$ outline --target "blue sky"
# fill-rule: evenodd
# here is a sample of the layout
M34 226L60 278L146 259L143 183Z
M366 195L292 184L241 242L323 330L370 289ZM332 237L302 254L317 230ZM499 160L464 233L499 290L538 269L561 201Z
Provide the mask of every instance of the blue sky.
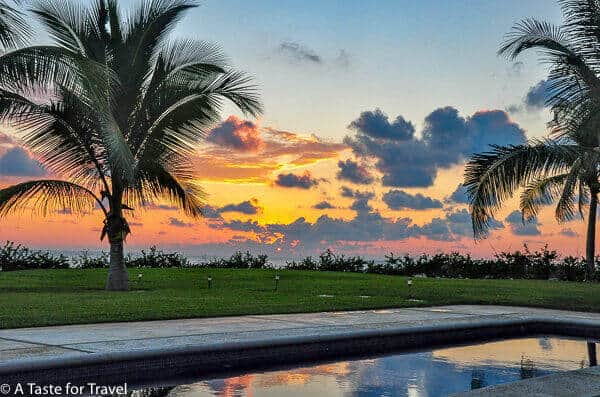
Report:
M345 127L360 111L380 107L391 115L401 114L418 124L432 110L441 106L451 105L468 114L484 108L502 108L520 100L530 86L538 82L545 74L544 69L532 56L524 57L520 73L515 73L510 62L497 56L496 52L504 35L518 19L530 16L560 22L559 6L551 0L505 1L326 1L219 1L207 0L197 9L191 12L177 32L181 35L188 35L220 43L235 64L255 75L262 91L266 107L265 122L287 128L316 132L323 136L338 137L345 134ZM284 42L296 43L322 58L322 63L289 61L278 56L278 47ZM523 117L522 122L533 135L544 126L540 120ZM347 54L347 66L340 65L336 60L342 50Z

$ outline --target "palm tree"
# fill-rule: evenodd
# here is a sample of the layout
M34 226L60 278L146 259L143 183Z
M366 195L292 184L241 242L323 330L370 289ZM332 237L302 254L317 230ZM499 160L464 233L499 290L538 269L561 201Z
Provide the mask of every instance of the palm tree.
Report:
M600 111L600 2L596 0L561 0L561 5L565 22L561 27L550 23L533 19L525 19L518 23L498 52L512 60L528 49L536 49L549 67L549 95L547 103L554 115L554 120L549 123L552 131L551 139L544 140L533 140L524 145L493 148L490 152L473 156L468 163L465 172L465 181L470 197L474 232L478 237L485 230L494 211L520 188L525 188L521 197L521 207L525 219L534 216L541 205L557 199L556 218L562 221L572 218L575 213L575 200L582 215L586 203L588 207L588 224L586 240L586 278L591 279L595 271L595 229L599 187L598 177L600 169L598 115Z
M173 39L168 35L185 12L197 5L193 0L146 0L123 19L116 0L98 0L89 7L63 1L42 1L32 10L54 39L55 45L23 48L0 57L0 71L7 70L5 79L0 74L0 117L21 127L23 142L52 172L64 179L29 181L0 190L0 215L23 209L31 203L42 214L65 207L81 214L96 205L103 213L105 219L100 239L107 237L110 244L110 267L106 285L107 290L128 290L128 276L123 259L123 240L131 232L124 213L166 199L175 203L191 217L201 216L202 190L194 181L191 157L207 131L219 118L219 110L224 100L230 101L245 113L255 116L262 111L254 86L244 74L229 70L219 47L191 39ZM40 91L50 100L39 104Z
M12 1L0 1L0 48L4 49L17 47L24 44L29 34L28 24L25 22L24 16L17 8L20 2L19 0L14 0Z

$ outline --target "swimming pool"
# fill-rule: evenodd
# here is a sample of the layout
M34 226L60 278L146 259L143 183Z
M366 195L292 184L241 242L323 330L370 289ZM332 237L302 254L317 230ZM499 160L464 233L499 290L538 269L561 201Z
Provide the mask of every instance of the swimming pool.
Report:
M140 396L168 396L172 397L197 396L287 396L366 396L445 396L449 394L522 379L582 368L589 365L585 340L550 337L534 337L438 349L430 351L411 352L357 360L346 360L280 371L256 372L233 377L185 382L185 384L171 384L165 383L166 387L158 387L138 390Z

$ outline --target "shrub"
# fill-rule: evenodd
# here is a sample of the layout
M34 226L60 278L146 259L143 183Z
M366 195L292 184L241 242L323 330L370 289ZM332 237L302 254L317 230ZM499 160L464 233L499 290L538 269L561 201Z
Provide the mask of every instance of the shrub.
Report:
M363 272L371 265L373 265L373 261L369 261L357 256L347 257L344 255L336 255L329 249L319 255L318 261L316 261L311 257L307 257L299 262L286 262L285 269L298 270L338 271L347 272Z
M186 257L178 253L166 253L160 250L155 246L152 246L148 251L142 250L140 256L134 257L130 255L126 258L125 263L127 267L146 268L179 268L192 267L193 265Z
M224 268L247 269L266 269L270 268L267 255L254 255L247 251L244 253L237 251L229 258L223 258L212 260L202 265L205 267Z
M55 255L47 251L38 251L29 249L13 242L7 241L0 249L0 271L10 271L32 269L60 269L69 268L70 262L66 256L62 255Z
M88 251L83 251L80 255L74 258L72 267L77 268L85 269L98 268L109 268L109 257L107 252L103 252L96 256L90 255Z

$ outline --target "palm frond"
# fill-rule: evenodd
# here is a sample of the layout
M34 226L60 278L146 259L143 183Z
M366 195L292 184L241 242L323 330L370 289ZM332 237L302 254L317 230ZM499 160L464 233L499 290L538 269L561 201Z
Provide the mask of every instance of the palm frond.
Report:
M499 209L504 201L511 197L522 186L530 183L541 175L554 175L566 171L577 158L580 152L576 145L564 145L549 140L543 141L533 140L526 145L496 146L489 152L473 155L466 164L464 182L469 197L474 233L477 238L483 236L493 216L493 213Z
M543 206L550 205L560 197L564 183L569 174L565 173L546 177L540 177L527 184L521 194L520 201L520 208L524 218L528 219L536 217L540 208Z
M552 93L549 100L549 104L559 104L565 101L569 101L574 105L589 99L588 91L600 102L600 79L585 54L580 51L582 47L572 42L572 37L567 28L557 26L550 23L529 18L519 22L507 36L505 41L501 46L498 53L506 56L510 59L514 59L527 49L536 49L544 54L546 61L552 65L549 79L551 83L551 89Z
M76 213L84 214L90 212L96 203L106 212L104 207L96 195L91 191L86 188L70 182L59 180L36 180L22 183L0 190L0 216L5 216L10 213L27 209L36 214L44 215L67 208Z
M582 169L583 157L579 157L576 161L574 161L563 183L563 188L555 210L555 218L561 222L571 220L575 217L575 191L582 175Z
M186 157L178 155L170 155L160 159L148 162L139 167L136 184L127 191L127 200L136 203L143 208L148 204L162 200L166 200L178 206L189 216L198 217L202 215L201 211L206 195L201 187L193 180L193 176L189 167L189 161Z
M13 1L11 5L7 0L2 0L0 3L0 45L3 49L19 47L27 42L30 37L30 28L25 19L25 15L19 10L17 8L19 1Z

